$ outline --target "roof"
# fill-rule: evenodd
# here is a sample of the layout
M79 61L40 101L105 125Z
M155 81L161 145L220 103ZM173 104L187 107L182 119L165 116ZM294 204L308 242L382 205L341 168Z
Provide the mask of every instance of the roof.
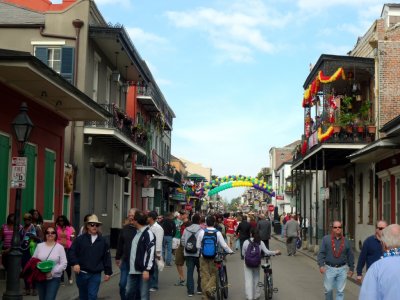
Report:
M26 25L43 25L45 22L45 15L31 10L13 5L8 3L0 2L0 25L19 25L17 26Z
M4 49L0 49L0 82L12 89L22 94L68 120L73 121L83 121L87 120L100 121L106 120L111 114L85 94L37 58L26 52Z
M346 157L352 162L364 163L380 161L384 156L387 152L388 149L397 149L399 146L399 142L394 139L388 138L383 138L369 144L363 148Z
M379 131L388 134L386 135L390 135L396 133L398 134L400 127L400 115L385 123Z

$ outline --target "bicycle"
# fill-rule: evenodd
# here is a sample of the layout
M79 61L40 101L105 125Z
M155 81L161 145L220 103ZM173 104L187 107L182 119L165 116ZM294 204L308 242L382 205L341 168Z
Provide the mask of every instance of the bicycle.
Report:
M269 300L273 298L273 293L277 293L278 292L278 288L274 288L273 285L272 267L272 263L270 261L270 256L264 256L266 262L261 265L264 273L264 280L263 282L259 282L259 286L264 288L264 294L265 300Z
M217 252L217 254L215 258L214 259L215 264L217 268L216 285L216 299L218 300L227 299L228 297L228 280L226 266L224 262L225 258L229 253L221 252Z

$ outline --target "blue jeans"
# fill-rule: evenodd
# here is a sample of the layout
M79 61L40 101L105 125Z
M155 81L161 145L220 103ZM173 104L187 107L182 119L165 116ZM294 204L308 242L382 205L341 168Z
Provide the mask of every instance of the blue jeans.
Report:
M167 265L171 265L172 259L172 241L173 237L171 236L164 236L163 243L163 257L166 264Z
M142 277L143 275L141 274L129 274L128 278L126 295L126 299L135 300L149 300L150 298L149 285L149 280L144 281Z
M82 300L96 300L101 281L101 273L84 273L81 271L80 273L76 275L76 283L78 287L79 293L79 299Z
M150 275L150 280L149 278L150 284L149 282L149 287L154 289L158 289L158 281L159 271L156 262L156 260L154 260L154 264L155 264L153 269L154 269L153 273L151 274Z
M40 300L55 300L60 284L60 277L51 278L53 279L37 282L36 281L36 286L38 291L39 299Z
M347 279L347 266L343 266L338 268L326 266L326 271L324 277L325 299L328 300L333 300L333 289L337 289L336 296L336 300L344 300L344 290L346 285Z
M187 269L187 293L193 295L194 293L194 269L196 266L197 270L197 291L201 291L200 267L199 258L200 257L185 256L185 258Z
M121 300L126 300L126 289L130 265L129 267L129 262L122 260L121 259L120 270L120 275L119 288L120 296Z

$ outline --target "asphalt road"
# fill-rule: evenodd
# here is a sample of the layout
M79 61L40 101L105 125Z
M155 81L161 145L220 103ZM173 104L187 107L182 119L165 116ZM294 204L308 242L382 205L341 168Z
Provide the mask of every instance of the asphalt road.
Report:
M272 266L273 270L274 286L278 288L278 292L274 294L273 299L280 300L320 300L324 298L323 289L323 278L319 271L316 261L308 256L298 252L294 257L287 256L285 247L281 242L271 239L270 246L272 250L280 249L284 255L272 258ZM177 280L177 272L175 267L166 268L160 274L160 281L159 285L160 289L156 292L151 293L151 300L165 300L188 299L187 294L186 287L177 287L173 285ZM228 256L227 261L228 275L230 284L229 291L229 299L234 300L241 300L245 299L244 284L243 261L240 259L239 252L231 256ZM119 276L116 275L108 282L102 284L99 294L99 299L119 299L119 291L118 284ZM359 286L348 280L345 292L345 296L346 300L358 300ZM201 295L196 295L191 299L201 299Z

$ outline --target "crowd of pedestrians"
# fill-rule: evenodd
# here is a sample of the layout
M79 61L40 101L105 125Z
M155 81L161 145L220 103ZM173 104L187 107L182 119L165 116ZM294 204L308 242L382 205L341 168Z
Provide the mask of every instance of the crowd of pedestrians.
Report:
M204 300L215 299L217 270L214 258L219 250L228 253L240 252L244 267L245 296L247 300L259 299L261 294L259 283L261 259L263 255L280 255L280 250L270 251L269 246L272 225L269 216L249 214L192 214L184 210L160 216L156 211L146 212L131 208L119 235L115 257L115 262L120 270L119 291L120 299L149 300L151 293L157 293L159 289L159 278L162 270L175 264L177 280L175 286L185 286L189 298L199 293ZM94 214L86 215L78 236L66 216L62 215L57 218L55 224L43 224L43 219L38 211L34 209L23 215L23 224L17 226L22 254L22 275L25 283L24 295L38 295L40 300L51 300L56 299L60 285L73 284L72 267L81 300L96 299L102 278L104 272L104 280L108 281L113 272L109 244L100 229L102 224ZM394 224L390 225L384 220L378 220L374 234L364 241L356 266L357 280L361 285L359 300L394 299L400 294L400 281L396 273L400 264L400 225ZM332 300L335 292L337 300L344 299L344 292L348 278L353 276L355 261L350 241L343 234L342 222L336 219L331 226L331 232L323 237L317 258L320 273L323 275L323 284L326 300ZM282 227L282 235L286 240L288 256L296 256L296 240L307 237L308 219L292 214L282 214L280 220ZM6 271L9 267L7 263L12 241L14 222L14 215L10 214L0 229L0 239L2 243L2 263ZM51 262L51 268L40 272L41 262ZM68 274L64 283L64 272ZM367 271L363 277L364 266Z

